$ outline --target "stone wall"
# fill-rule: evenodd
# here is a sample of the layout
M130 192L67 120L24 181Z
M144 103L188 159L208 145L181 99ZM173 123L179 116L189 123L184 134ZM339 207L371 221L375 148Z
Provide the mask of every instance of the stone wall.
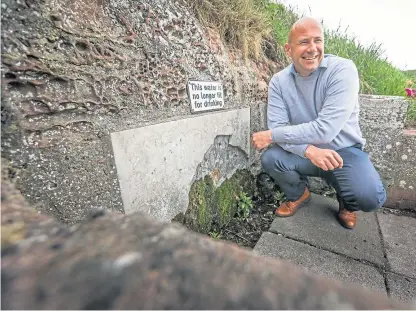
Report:
M409 102L403 97L360 95L359 99L360 103L360 125L364 136L366 140L366 145L364 149L369 155L381 177L386 188L388 196L385 206L393 208L416 210L416 174L415 170L416 164L414 154L416 143L416 135L414 130L404 129ZM314 178L311 181L313 191L321 191L327 188L327 184Z
M219 81L224 86L225 111L257 105L265 100L268 80L272 73L278 71L279 64L267 61L261 62L243 61L236 51L229 52L214 31L201 28L194 16L181 1L149 0L88 1L80 0L70 2L61 0L10 1L2 1L2 173L15 183L32 206L70 224L78 222L84 218L89 209L104 208L123 212L122 193L120 189L116 165L113 152L111 133L123 133L149 125L190 117L191 111L187 96L186 84L188 80ZM233 141L230 123L223 130L216 131L217 135L229 135ZM208 140L204 144L213 145L215 137L210 134L199 138ZM197 174L195 166L189 176ZM132 203L127 199L127 211ZM200 149L200 157L207 151ZM145 146L136 146L139 150ZM170 217L173 213L164 213Z
M19 2L6 0L2 4L2 174L16 184L32 206L69 224L80 222L91 209L104 208L121 212L143 211L165 221L187 212L191 184L209 175L214 186L219 187L238 169L246 170L255 175L261 171L259 164L260 153L250 148L250 133L266 128L266 108L267 82L280 65L266 60L262 62L243 61L235 51L228 51L214 31L200 27L193 15L181 1L136 1L130 0L90 2L82 1L45 0ZM366 147L390 192L399 198L388 201L391 206L408 206L414 197L414 138L402 138L403 125L407 104L402 98L360 96L363 132L369 142ZM187 80L220 81L223 85L225 106L223 111L192 114L186 88Z

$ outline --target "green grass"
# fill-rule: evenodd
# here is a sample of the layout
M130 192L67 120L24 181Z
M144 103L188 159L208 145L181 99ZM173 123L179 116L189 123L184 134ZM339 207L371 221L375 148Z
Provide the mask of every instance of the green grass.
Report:
M278 3L272 3L268 0L184 0L194 11L202 24L217 30L223 41L231 48L241 50L244 57L258 59L266 56L286 65L290 62L286 55L283 47L287 40L288 33L292 25L300 16L291 8ZM405 88L409 86L415 87L416 79L414 71L408 72L402 71L392 65L388 60L383 57L383 50L381 45L374 43L369 46L363 46L353 37L347 35L345 30L338 29L336 30L325 30L325 53L336 55L353 60L357 67L359 73L361 86L360 93L366 94L406 96ZM408 120L416 122L414 105L410 106Z
M262 51L262 42L270 36L271 28L267 16L262 9L262 2L258 0L184 0L187 4L195 13L198 19L204 26L216 29L223 41L233 48L240 50L245 58L252 58L257 59L261 57Z
M357 67L360 77L361 87L360 92L364 94L391 95L405 96L405 91L406 81L412 78L410 74L401 71L389 63L386 59L382 57L383 51L381 45L374 43L369 46L364 46L357 42L356 38L346 35L341 29L335 30L325 30L325 53L336 55L353 60ZM272 26L277 43L282 47L287 40L287 36L291 26L299 17L292 9L288 8L281 4L269 3L263 3L263 9L265 13L271 21Z

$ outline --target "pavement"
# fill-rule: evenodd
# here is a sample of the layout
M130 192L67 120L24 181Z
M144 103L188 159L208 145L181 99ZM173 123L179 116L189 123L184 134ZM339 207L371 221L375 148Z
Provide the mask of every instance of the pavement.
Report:
M344 282L348 282L379 292L407 303L416 303L416 218L401 216L379 212L368 213L358 212L358 221L355 230L349 230L342 227L336 219L338 204L336 200L323 196L312 194L312 201L307 206L303 207L292 217L275 219L267 232L263 233L253 251L259 255L282 259L300 266L310 272Z

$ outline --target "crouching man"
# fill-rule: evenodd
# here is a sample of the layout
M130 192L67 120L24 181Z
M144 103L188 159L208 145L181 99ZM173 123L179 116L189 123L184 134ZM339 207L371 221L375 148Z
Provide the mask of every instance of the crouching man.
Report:
M274 213L279 217L288 217L294 215L299 208L309 202L310 198L306 176L323 177L336 191L339 204L338 221L345 227L351 229L357 225L356 211L371 212L381 207L386 200L386 193L379 175L363 149L365 143L359 125L359 79L356 67L352 61L332 55L324 54L324 36L321 24L313 18L306 17L297 21L291 28L285 49L293 63L280 72L274 75L269 84L267 117L269 130L253 133L252 143L259 150L268 148L262 155L262 167L274 180L285 194L288 201L281 204Z

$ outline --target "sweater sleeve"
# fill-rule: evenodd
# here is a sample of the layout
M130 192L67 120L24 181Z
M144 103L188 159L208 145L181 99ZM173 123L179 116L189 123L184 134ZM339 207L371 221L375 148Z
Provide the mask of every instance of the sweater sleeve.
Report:
M279 144L283 143L290 144L326 144L331 142L340 132L350 117L358 100L359 86L359 80L357 68L352 61L346 61L339 64L337 68L329 79L326 95L322 109L315 120L303 124L282 126L273 128L272 133L273 141Z
M272 79L268 89L268 103L267 114L268 128L273 131L275 129L284 126L290 125L289 113L283 100L280 88L277 75L274 79ZM308 144L293 144L281 142L277 144L287 151L293 153L302 157L306 157L304 154L308 145Z

